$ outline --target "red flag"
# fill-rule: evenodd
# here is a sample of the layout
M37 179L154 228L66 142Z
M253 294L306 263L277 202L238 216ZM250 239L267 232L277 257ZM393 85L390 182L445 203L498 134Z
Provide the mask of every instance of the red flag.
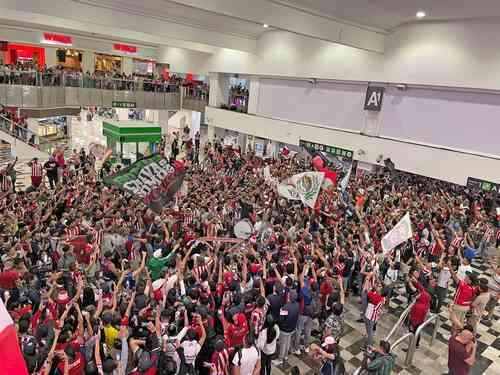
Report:
M27 375L28 373L26 365L20 349L14 323L6 308L2 299L0 297L0 367L0 375Z

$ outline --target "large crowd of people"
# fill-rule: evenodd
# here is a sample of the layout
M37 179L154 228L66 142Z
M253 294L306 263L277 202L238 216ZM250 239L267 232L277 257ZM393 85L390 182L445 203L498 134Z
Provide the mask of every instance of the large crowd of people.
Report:
M51 67L46 66L42 69L23 64L11 65L0 65L0 84L8 84L38 86L57 86L91 88L127 91L168 92L179 92L181 87L185 87L186 95L197 99L208 100L208 86L206 83L188 80L176 74L171 74L167 77L164 77L158 73L151 73L146 75L133 73L127 75L126 73L115 71L106 72L102 71L94 71L94 72L64 68L60 65L56 65Z
M185 161L188 191L155 213L143 200L102 183L92 154L76 151L69 162L58 154L46 161L32 160L32 187L15 193L7 171L0 172L0 290L0 295L16 324L21 349L30 374L151 374L270 375L272 366L283 364L292 353L309 355L318 359L320 374L342 374L343 366L339 345L344 337L346 303L361 299L360 321L366 328L366 346L376 354L366 365L370 373L389 374L395 362L389 342L375 340L377 322L388 301L399 292L399 282L404 284L409 303L415 301L409 316L408 328L414 332L423 322L429 312L449 308L455 331L450 339L449 368L451 374L466 374L475 359L475 332L482 319L491 318L500 294L500 270L496 253L500 239L497 196L421 177L388 170L358 178L352 177L346 189L322 190L314 210L280 196L274 184L262 173L266 164L273 178L281 181L312 167L297 155L263 160L253 154L223 148L219 141L200 146L199 133L194 143L187 138L159 150L175 150L173 160L191 154ZM382 252L381 239L409 211L414 233L411 239L387 253ZM476 257L493 269L493 277L489 280L472 273L470 262ZM237 241L232 228L243 220L256 229L248 240ZM446 297L456 287L453 303L446 307ZM319 323L324 329L313 331Z

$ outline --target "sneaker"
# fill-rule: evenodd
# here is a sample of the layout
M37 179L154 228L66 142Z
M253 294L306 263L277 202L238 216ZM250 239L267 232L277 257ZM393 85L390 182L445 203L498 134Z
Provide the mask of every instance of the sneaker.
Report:
M302 353L300 349L298 349L294 351L294 354L298 356L300 356Z
M309 354L310 350L309 347L306 347L304 350L305 353Z

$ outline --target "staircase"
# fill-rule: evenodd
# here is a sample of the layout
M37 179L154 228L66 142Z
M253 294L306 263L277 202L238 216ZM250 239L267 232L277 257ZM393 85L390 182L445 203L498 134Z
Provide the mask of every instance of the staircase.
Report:
M49 156L44 152L38 149L35 143L37 135L27 128L15 123L7 117L0 115L0 141L10 144L10 153L12 156L16 156L20 159L30 160L35 157L37 157L43 160Z

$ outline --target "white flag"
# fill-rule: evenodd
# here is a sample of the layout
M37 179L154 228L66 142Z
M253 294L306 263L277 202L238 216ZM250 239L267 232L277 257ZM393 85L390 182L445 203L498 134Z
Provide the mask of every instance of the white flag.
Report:
M391 250L400 244L408 240L413 236L411 222L410 218L409 213L405 213L407 214L382 238L382 247L384 254Z
M309 207L314 208L318 195L321 189L322 184L325 176L325 172L306 172L292 176L290 180L291 180L302 202Z
M340 186L341 186L341 190L344 191L346 190L350 177L352 169L352 163L347 173L341 181Z

